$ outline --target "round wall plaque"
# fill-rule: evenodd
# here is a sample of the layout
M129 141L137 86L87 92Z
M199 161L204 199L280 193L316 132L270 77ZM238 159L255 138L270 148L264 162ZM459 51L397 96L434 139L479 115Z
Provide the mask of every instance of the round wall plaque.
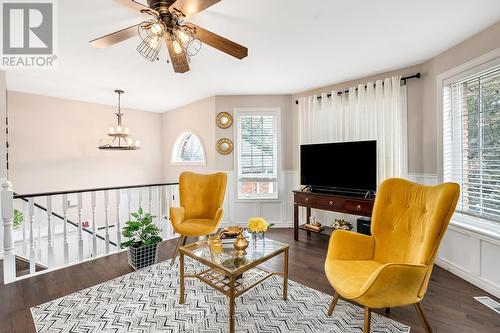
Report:
M233 117L229 113L225 112L220 112L216 117L216 123L218 127L224 129L228 128L232 125L233 121Z
M228 138L223 138L218 141L216 146L217 152L221 154L222 155L229 155L233 150L233 142Z

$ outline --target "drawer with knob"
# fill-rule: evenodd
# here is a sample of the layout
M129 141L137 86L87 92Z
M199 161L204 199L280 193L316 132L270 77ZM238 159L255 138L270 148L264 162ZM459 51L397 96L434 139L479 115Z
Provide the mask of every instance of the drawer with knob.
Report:
M303 194L301 195L296 195L295 198L295 203L299 205L309 206L313 206L317 204L317 199L316 197L312 195Z
M344 200L343 200L339 198L323 197L319 197L318 200L318 205L320 208L328 210L329 209L340 208L343 206Z
M360 214L362 215L371 214L373 208L373 204L369 203L362 203L354 201L346 200L344 207L345 210L354 214Z

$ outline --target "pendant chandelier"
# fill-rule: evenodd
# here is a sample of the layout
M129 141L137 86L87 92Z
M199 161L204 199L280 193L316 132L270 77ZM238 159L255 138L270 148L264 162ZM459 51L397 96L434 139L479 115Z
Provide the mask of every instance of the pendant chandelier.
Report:
M121 90L114 90L118 95L118 113L116 113L117 118L117 126L110 128L105 139L101 140L100 144L98 148L102 150L136 150L140 149L140 140L133 141L131 137L129 128L123 126L122 122L122 118L124 114L121 111L121 96L125 92Z

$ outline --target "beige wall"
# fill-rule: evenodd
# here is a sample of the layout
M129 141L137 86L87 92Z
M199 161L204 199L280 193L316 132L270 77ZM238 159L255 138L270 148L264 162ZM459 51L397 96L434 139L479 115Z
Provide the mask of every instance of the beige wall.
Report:
M8 96L10 156L9 178L14 185L14 190L20 193L35 192L154 183L162 182L161 135L162 129L161 114L132 110L124 110L125 115L123 119L126 126L130 127L132 135L141 140L142 149L138 151L102 151L97 149L99 141L116 121L115 107L9 91Z
M461 43L423 64L423 94L422 111L423 115L422 132L423 164L422 173L437 173L438 167L438 146L437 139L440 132L437 125L438 119L437 90L437 75L459 66L471 60L500 47L500 21L498 23Z
M233 109L238 108L264 108L268 107L272 108L277 107L281 110L281 157L281 169L290 171L293 166L292 159L293 145L292 140L294 130L291 116L292 108L292 100L290 95L270 95L252 96L216 96L215 110L213 124L215 131L216 141L224 137L230 138L234 143L234 125L227 129L220 129L215 124L215 116L220 112L227 112L233 115ZM216 153L216 169L221 170L230 171L234 170L234 155L232 154L225 156Z
M419 173L423 166L422 162L423 158L422 153L422 143L421 135L423 118L422 109L422 100L423 84L422 80L414 80L407 80L408 88L408 121L409 171L412 173ZM316 89L293 95L293 122L294 133L293 138L294 146L298 147L299 143L298 134L298 106L294 103L298 98L311 95L321 95L322 92L330 92L334 90L343 90L359 84L363 84L392 76L401 76L414 74L418 72L422 72L422 65L414 66L362 78L355 80L332 85ZM299 152L297 148L293 152L293 160L295 169L298 169L299 161Z
M213 127L214 123L215 97L211 97L162 114L163 132L162 144L163 160L163 177L166 182L176 182L180 173L187 170L204 173L208 173L214 170L215 162L215 140ZM206 153L207 163L205 166L180 166L171 164L172 152L176 141L179 136L186 131L194 132L202 141Z
M233 115L233 108L254 108L277 107L281 108L282 147L282 170L293 166L291 153L293 149L292 142L293 133L291 113L291 95L266 95L264 96L217 96L205 99L168 112L163 113L163 137L164 167L164 181L175 181L182 170L191 170L199 172L234 171L234 154L223 156L216 152L216 143L220 138L227 137L234 141L234 125L227 129L221 129L216 126L215 119L218 112L228 112ZM172 152L176 140L184 131L192 131L198 135L203 142L207 158L207 164L203 166L184 166L172 165L171 160Z
M334 90L341 90L358 84L385 78L394 75L413 74L417 72L422 72L422 79L408 80L408 131L409 153L409 173L415 173L438 174L438 162L437 158L439 129L437 124L438 112L436 85L437 75L438 75L486 53L500 47L500 22L422 64L393 71L315 89L293 95L293 100L306 96ZM293 114L293 122L294 130L298 128L298 108L294 103ZM296 169L298 165L298 151L295 149L293 159ZM293 137L294 145L298 147L298 131L295 130Z

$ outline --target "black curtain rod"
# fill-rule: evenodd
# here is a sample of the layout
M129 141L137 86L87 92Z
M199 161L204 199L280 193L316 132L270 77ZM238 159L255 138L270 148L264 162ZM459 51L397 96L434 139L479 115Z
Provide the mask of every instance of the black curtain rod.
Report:
M417 78L417 79L421 78L421 74L420 72L416 73L417 74L401 77L400 81L402 81L404 86L407 82L406 81L410 79ZM338 95L342 95L344 93L349 93L349 90L344 90L346 91L340 91L336 94ZM333 95L330 93L328 95L327 93L327 98L329 98ZM319 100L323 99L322 98L320 95L316 98ZM299 103L299 102L297 99L296 102L297 106ZM365 85L365 90L367 87L367 85ZM356 91L358 91L358 88L356 88ZM374 84L374 88L376 85L377 84Z

